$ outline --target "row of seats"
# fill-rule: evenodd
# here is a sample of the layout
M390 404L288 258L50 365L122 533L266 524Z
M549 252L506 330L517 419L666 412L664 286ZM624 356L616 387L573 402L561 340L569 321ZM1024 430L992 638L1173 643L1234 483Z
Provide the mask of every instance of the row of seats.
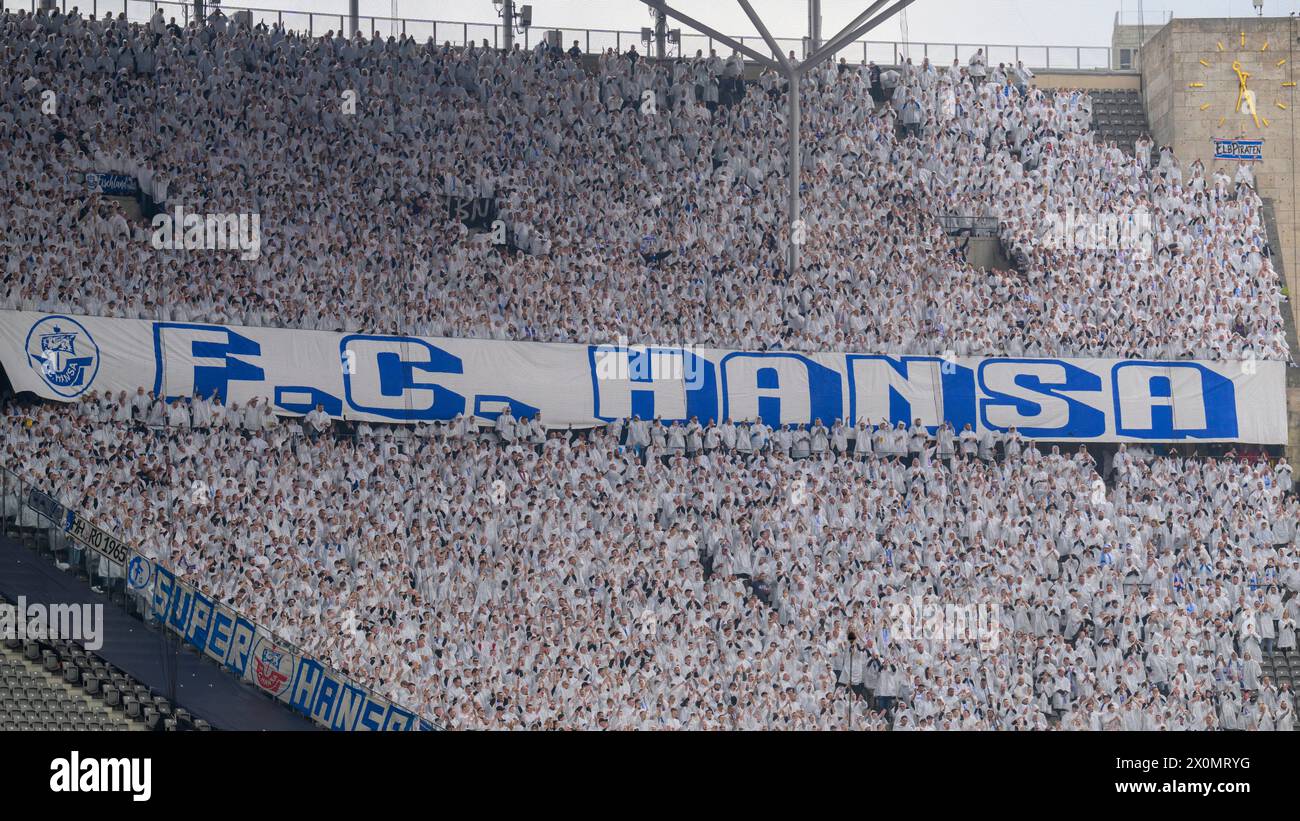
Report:
M30 730L66 730L83 731L106 730L211 730L206 721L193 719L186 710L174 708L167 699L72 641L54 639L38 640L5 639L0 656L0 728L11 731Z
M1133 153L1136 140L1148 132L1145 108L1140 94L1137 90L1121 89L1098 89L1089 91L1092 104L1092 126L1099 139L1116 142L1124 152Z
M1261 660L1262 675L1271 676L1275 684L1280 687L1284 683L1290 683L1293 692L1300 690L1300 653L1293 651L1289 653L1280 651L1272 653L1263 653Z
M92 731L131 729L126 718L116 716L101 703L96 703L83 695L75 695L44 671L29 664L14 651L13 645L21 645L16 641L9 641L4 643L8 652L0 656L0 727L5 731L57 730Z

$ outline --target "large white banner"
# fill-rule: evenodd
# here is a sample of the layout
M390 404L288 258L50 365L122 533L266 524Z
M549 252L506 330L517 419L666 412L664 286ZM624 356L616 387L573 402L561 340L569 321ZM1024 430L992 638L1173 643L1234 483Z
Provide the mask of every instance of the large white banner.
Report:
M747 352L677 346L579 345L354 334L0 311L0 360L15 389L70 402L91 390L134 393L139 386L172 398L219 393L228 404L265 396L282 415L305 414L319 404L334 417L393 422L450 419L464 412L491 421L508 404L517 418L540 413L547 426L592 426L635 414L642 418L762 420L770 425L883 419L936 426L946 418L959 432L968 423L976 430L1018 428L1025 436L1055 440L1168 442L1215 441L1279 444L1287 442L1284 364L1277 362L1236 362L1013 358L953 358L845 353Z

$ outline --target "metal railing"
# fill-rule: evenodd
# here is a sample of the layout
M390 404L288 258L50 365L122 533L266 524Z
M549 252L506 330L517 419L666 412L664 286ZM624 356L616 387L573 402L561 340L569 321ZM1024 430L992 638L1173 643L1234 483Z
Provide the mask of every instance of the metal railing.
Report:
M950 65L954 59L964 64L981 48L988 64L1024 62L1032 70L1112 70L1112 46L1102 46L908 42L896 40L860 40L847 46L833 58L895 66L910 58L918 65L925 57L937 65ZM471 43L501 48L504 40L501 24L491 23L361 15L357 24L368 37L375 32L387 37L400 35L463 47ZM516 39L524 48L531 48L550 31L560 31L563 49L577 42L585 54L599 54L611 48L620 53L632 47L649 48L640 31L590 28L545 28L534 26L522 30ZM229 5L219 6L227 17L247 10L254 24L279 25L288 30L315 36L331 31L349 33L349 14ZM82 14L125 16L130 22L145 23L157 9L184 27L191 19L193 4L171 0L58 0L62 13L77 7ZM707 55L716 48L726 57L731 51L711 37L682 30L679 43L670 45L669 57L693 56L697 50ZM775 39L781 50L807 56L810 50L808 37ZM4 0L5 9L35 12L40 0ZM763 53L768 49L759 35L734 36L735 40Z
M28 504L32 490L54 497L46 489L26 480L18 473L0 464L0 531L22 538L24 531L45 531L46 542L36 546L49 554L69 571L85 578L91 586L102 590L111 601L121 605L126 611L148 623L156 623L159 630L170 631L171 627L154 617L149 590L130 590L125 566L109 559L65 529L63 524ZM256 632L272 639L279 645L290 650L300 658L319 661L316 655L306 651L268 627L244 616L228 604L214 600L214 604L218 603L252 625ZM349 675L348 682L371 697L394 704L423 719L436 729L445 729L438 723L393 698L378 693ZM196 584L159 557L148 560L174 574L176 580L197 588ZM68 508L78 518L84 517L80 510ZM135 546L129 546L132 553L142 555ZM294 708L280 702L287 709Z
M966 235L977 237L990 237L999 235L1000 223L999 217L993 216L978 216L951 213L938 215L937 219L946 234L955 236Z

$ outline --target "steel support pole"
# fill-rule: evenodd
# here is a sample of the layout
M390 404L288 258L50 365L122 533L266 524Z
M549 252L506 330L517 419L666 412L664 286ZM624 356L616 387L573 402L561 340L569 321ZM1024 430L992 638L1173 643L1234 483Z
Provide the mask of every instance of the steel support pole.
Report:
M796 241L800 217L800 116L801 118L799 88L801 72L797 67L788 72L789 88L788 126L789 130L789 192L788 215L789 248L788 273L792 280L799 268L800 243Z
M788 74L791 68L787 59L779 46L761 19L753 9L748 0L738 0L739 4L772 52L774 58L779 64L781 74Z
M349 21L349 30L350 36L354 37L357 35L359 27L359 0L349 0L349 11L348 15Z
M846 704L846 719L847 729L852 730L852 716L853 702L855 694L853 690L853 641L849 642L849 663L848 667L849 671L848 686L848 704Z
M810 51L801 65L794 66L785 58L748 0L737 0L774 56L769 57L735 39L727 36L667 5L667 0L640 0L656 12L656 35L663 17L670 17L708 37L711 50L715 39L763 66L778 72L787 79L789 96L787 117L789 174L788 211L788 273L791 278L799 271L800 246L806 238L806 226L800 225L800 180L801 172L800 139L801 118L799 92L801 76L809 69L816 66L911 4L915 0L899 0L872 19L872 15L890 0L875 0L829 41L822 43L820 0L808 0Z
M901 11L915 0L899 0L875 17L855 28L847 28L839 33L824 46L808 57L805 62L810 68L831 57L846 45L861 37ZM877 0L871 7L857 19L862 19L885 1Z
M661 61L666 59L667 55L667 14L661 9L655 9L655 50L656 58Z
M859 26L867 22L873 13L883 6L887 0L876 0L869 7L862 12L842 30L831 38L819 51L829 51L836 52L853 40L861 34L854 34L850 36Z
M666 5L666 0L641 0L647 5L657 11L661 11L672 18L710 38L709 47L713 49L713 39L747 56L758 63L776 70L778 64L770 58L734 39Z
M502 0L502 6L501 13L503 29L503 49L508 52L513 51L515 18L514 5L514 0Z

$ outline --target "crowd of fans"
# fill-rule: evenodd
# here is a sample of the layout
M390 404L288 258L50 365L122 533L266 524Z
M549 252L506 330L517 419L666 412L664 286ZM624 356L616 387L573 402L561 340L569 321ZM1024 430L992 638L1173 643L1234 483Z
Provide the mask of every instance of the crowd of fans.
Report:
M607 52L589 68L575 55L249 29L218 20L199 27L6 11L0 18L1 307L130 317L516 340L688 342L721 347L925 353L1288 359L1278 289L1249 172L1188 166L1143 140L1131 153L1093 138L1086 92L1038 90L1023 67L825 64L804 76L803 270L786 270L784 85L772 72L741 83L735 59L646 60ZM1172 456L1121 446L1105 460L1008 435L906 426L668 425L634 418L579 434L548 431L540 419L369 427L341 439L325 416L286 422L264 400L226 407L218 397L168 405L142 388L135 395L87 393L75 406L9 404L0 433L2 462L218 599L376 691L451 728L1291 729L1294 695L1261 674L1262 652L1295 652L1300 603L1299 508L1288 463ZM134 175L146 210L261 214L261 255L154 249L147 229L76 181L86 169ZM993 272L968 265L939 218L953 213L994 217L1019 269ZM445 197L491 199L510 232L508 249L449 215ZM1110 215L1141 227L1118 243L1077 242L1074 232Z
M1279 292L1248 171L1183 166L1167 150L1127 152L1093 138L1087 93L1033 87L1023 67L904 65L900 71L826 63L802 80L804 226L786 227L785 82L770 71L747 85L737 79L739 60L702 55L660 63L606 52L591 71L564 52L460 48L403 38L319 37L216 20L209 25L128 24L121 16L0 14L0 191L9 206L0 217L0 307L129 317L444 336L597 343L617 338L721 347L925 353L1286 359ZM154 248L149 227L86 191L76 174L89 169L135 175L150 211L260 215L261 254ZM1022 270L988 271L969 265L940 228L941 215L996 216ZM492 199L510 238L506 246L450 217L446 196ZM1104 221L1111 214L1141 225L1126 242L1063 242L1056 225ZM791 276L785 259L790 240L803 241L803 269Z
M1261 675L1261 651L1295 652L1300 603L1299 504L1287 462L1179 458L1120 447L1102 471L1087 450L1043 452L1018 435L963 437L914 425L892 441L884 426L849 437L822 429L788 437L726 424L682 436L636 419L578 434L538 435L525 419L495 425L368 426L342 439L257 411L169 416L160 399L88 395L77 406L10 406L0 440L4 463L218 599L354 678L449 727L466 728L957 728L1290 729L1293 695Z

